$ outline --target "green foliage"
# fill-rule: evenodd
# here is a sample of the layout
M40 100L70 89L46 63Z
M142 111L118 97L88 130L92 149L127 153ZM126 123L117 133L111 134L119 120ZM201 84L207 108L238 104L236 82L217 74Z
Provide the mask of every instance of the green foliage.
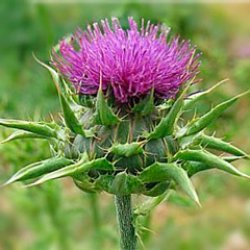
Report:
M182 128L178 133L178 137L191 135L199 132L206 128L206 127L212 123L217 120L220 115L235 102L239 99L238 98L242 96L243 95L239 95L239 96L234 97L222 103L211 109L211 110L201 117L196 119L188 124L187 127ZM247 92L243 94L250 93L248 92Z
M150 166L143 171L139 177L143 182L160 182L168 180L173 180L179 185L186 194L198 204L199 204L199 200L194 188L189 178L186 173L181 167L174 163L154 163L154 164Z
M205 96L209 94L215 90L220 86L227 81L228 81L228 78L217 83L213 86L207 90L192 94L193 95L188 96L186 100L184 100L183 110L188 110L193 108L197 102L201 101Z
M23 139L44 139L47 137L45 136L29 132L23 131L16 131L14 132L4 140L0 143L2 144L13 141Z
M68 98L71 93L66 91L63 84L61 83L59 74L53 69L47 65L40 61L35 57L36 61L49 71L58 92L58 94L63 113L64 120L67 126L73 133L83 135L81 136L86 136L81 124L70 105L69 98Z
M122 173L117 174L114 179L110 187L110 192L117 195L128 195L132 193L140 193L141 190L143 190L143 186L139 179L132 175L129 175L124 172L120 172Z
M52 124L50 124L43 122L34 122L24 121L14 120L4 119L0 119L0 125L6 127L18 129L26 131L42 136L50 138L52 137L52 138L57 136L56 129L55 131L56 126Z
M95 160L89 161L88 162L88 158L87 154L83 154L82 159L79 161L71 165L64 167L60 168L60 169L44 175L44 176L35 182L29 185L31 186L41 184L50 180L67 176L72 176L84 173L92 169L103 170L107 171L108 170L113 170L113 165L106 160L107 159L101 158Z
M19 181L23 181L35 178L48 173L53 172L70 164L72 161L63 157L56 157L54 158L48 159L43 161L32 164L21 169L7 181L4 185L8 185L14 182Z
M235 168L232 164L220 157L204 150L210 148L219 149L237 156L246 156L246 154L222 140L200 134L209 124L217 119L222 113L226 109L247 92L222 103L213 108L203 116L197 118L193 121L187 122L188 126L180 128L181 110L185 104L184 99L190 84L180 91L178 97L167 111L161 113L162 108L156 105L156 110L146 117L142 114L138 113L126 113L129 107L120 107L119 116L115 114L109 103L104 97L101 84L97 96L93 98L96 103L94 107L82 110L82 126L78 120L66 99L66 93L62 97L63 87L59 81L59 76L49 66L45 67L50 71L57 87L62 106L65 125L58 125L54 122L50 123L41 123L1 119L0 124L9 127L31 132L49 138L54 136L58 139L51 144L55 155L63 155L64 159L53 159L31 165L20 171L9 180L6 184L37 177L41 177L28 186L41 184L50 180L69 176L75 179L75 184L83 190L99 192L103 190L118 195L125 195L136 193L153 196L159 195L172 187L169 183L173 182L181 187L184 192L199 204L198 197L188 176L206 169L217 168L231 174L243 177L249 177ZM119 130L121 122L126 128L126 144L117 143L124 132ZM86 113L91 109L91 114L96 114L99 119L89 122L89 117ZM185 166L191 162L199 162L206 165L197 165L191 170ZM91 138L87 139L83 131L88 129L95 131ZM67 127L72 131L71 140L67 135ZM121 116L125 114L128 124L124 122ZM83 179L79 178L79 174L85 176ZM199 146L200 150L192 149ZM186 136L188 140L180 139ZM134 127L140 129L135 132ZM78 144L78 138L82 138ZM204 92L209 93L211 89Z
M204 150L192 150L188 149L186 150L180 151L175 155L175 159L179 159L187 161L196 161L201 162L207 165L207 169L212 168L217 168L231 174L243 177L250 178L250 176L247 175L242 173L234 167L228 162L224 160L218 156L214 155L211 153Z
M204 147L212 149L214 149L231 154L236 156L249 158L249 157L245 152L229 143L224 141L223 140L212 136L208 136L204 134L201 134L201 136L198 136L197 140L199 141L201 146Z
M180 95L174 103L170 110L169 111L166 117L163 117L159 123L154 129L148 136L149 139L157 139L162 138L169 135L172 135L176 126L176 122L181 110L183 106L184 96L187 90L187 87Z
M108 105L107 101L105 99L102 89L102 84L100 84L96 100L96 120L97 124L108 126L114 125L118 123L119 122L119 118L118 117L112 110Z
M80 125L80 121L78 120L70 106L70 105L67 99L64 94L60 94L60 100L64 115L64 119L67 126L73 133L78 134L84 136L86 136L81 124Z
M146 116L153 112L154 108L154 90L152 89L149 95L148 95L138 103L133 106L132 111L136 113L138 113L142 116Z
M121 144L116 144L112 145L112 146L108 151L113 154L120 156L130 157L131 156L144 153L144 151L142 147L144 142L138 143L140 142L135 142L131 143Z

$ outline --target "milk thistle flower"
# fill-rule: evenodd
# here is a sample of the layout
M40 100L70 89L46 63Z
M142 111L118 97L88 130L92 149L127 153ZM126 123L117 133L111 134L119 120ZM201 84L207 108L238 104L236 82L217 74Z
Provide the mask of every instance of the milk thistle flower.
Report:
M84 94L96 94L99 88L100 80L100 72L102 72L102 86L103 90L111 88L116 100L121 103L126 103L133 99L137 99L148 94L153 88L157 97L164 99L174 97L180 86L193 78L197 74L198 64L198 54L194 55L195 51L188 41L182 41L178 36L166 42L170 31L166 27L152 24L148 21L145 28L143 19L140 28L132 17L128 19L129 25L129 30L123 30L117 18L112 18L112 26L110 26L108 20L102 20L100 26L96 23L88 27L86 31L78 30L72 38L70 42L63 40L60 44L60 57L54 53L54 65L69 81L73 83L78 92Z
M4 185L23 180L30 187L58 178L70 177L80 190L91 193L107 192L116 196L116 205L121 237L121 250L135 250L141 228L138 218L146 215L158 204L167 198L170 190L179 186L182 191L199 205L199 200L190 177L204 170L215 168L240 177L250 178L232 165L235 160L250 157L243 151L219 138L205 134L205 129L213 122L228 108L244 94L242 94L220 103L205 114L189 120L183 114L189 111L203 98L224 82L219 82L210 89L191 94L188 93L190 85L194 83L199 67L199 55L189 43L178 38L168 39L169 30L162 26L142 22L140 28L133 19L129 18L129 29L123 29L117 19L112 19L112 25L106 20L101 21L101 25L94 24L85 31L78 30L69 41L65 40L61 41L57 49L53 49L52 62L54 69L39 61L50 73L57 88L63 114L60 122L37 122L0 119L0 125L18 130L3 142L8 142L16 139L29 138L45 139L49 141L52 149L52 157L30 165L21 169L8 180ZM133 209L130 197L134 194L141 194L149 197L146 203ZM220 155L209 152L210 148L230 155Z

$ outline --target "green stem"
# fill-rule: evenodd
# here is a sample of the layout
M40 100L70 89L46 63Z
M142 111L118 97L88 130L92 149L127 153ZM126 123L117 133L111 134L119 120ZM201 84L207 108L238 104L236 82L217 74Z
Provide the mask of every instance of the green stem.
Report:
M89 197L92 214L92 219L93 223L94 231L93 245L94 249L98 250L101 248L102 244L101 223L99 209L98 195L96 194L90 194Z
M136 238L135 229L133 223L133 215L131 201L131 195L127 195L123 196L116 196L116 203L117 217L120 230L120 234L121 240L120 238L121 249L124 250L135 250L136 248Z

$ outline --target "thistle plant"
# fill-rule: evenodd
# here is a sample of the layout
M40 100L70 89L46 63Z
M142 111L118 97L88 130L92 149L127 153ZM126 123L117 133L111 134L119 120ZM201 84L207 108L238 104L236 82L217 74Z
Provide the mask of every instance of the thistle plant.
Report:
M23 168L13 175L4 185L8 185L15 182L23 182L29 187L59 178L70 177L80 190L90 193L98 193L104 191L115 196L117 215L121 238L121 250L135 250L137 243L137 217L146 214L169 195L168 190L178 187L195 202L199 205L199 200L191 180L192 176L202 171L215 168L237 176L250 178L232 165L233 161L249 157L246 153L226 141L205 133L205 129L244 94L239 95L214 106L206 114L196 117L194 106L225 81L219 83L204 91L190 93L190 86L198 84L197 75L199 71L200 55L190 43L177 37L169 38L169 29L162 25L141 22L140 28L133 18L128 18L129 26L127 30L123 29L117 19L113 18L111 23L107 20L102 20L100 24L95 23L84 31L78 29L74 35L61 41L52 51L51 67L38 60L50 73L57 89L62 110L61 121L39 122L0 119L0 125L18 130L4 141L29 138L49 140L52 157L32 164ZM135 194L150 197L147 202L134 209L130 197ZM187 119L186 112L194 112L193 118ZM213 154L216 150L227 154Z

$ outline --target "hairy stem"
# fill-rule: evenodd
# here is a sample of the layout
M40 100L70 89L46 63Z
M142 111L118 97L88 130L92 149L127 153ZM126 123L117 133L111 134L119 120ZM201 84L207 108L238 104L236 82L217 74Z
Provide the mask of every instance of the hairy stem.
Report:
M123 196L116 196L116 203L117 217L120 230L120 239L121 249L124 250L135 250L136 248L136 238L135 229L133 223L133 215L131 201L131 195L127 195Z

